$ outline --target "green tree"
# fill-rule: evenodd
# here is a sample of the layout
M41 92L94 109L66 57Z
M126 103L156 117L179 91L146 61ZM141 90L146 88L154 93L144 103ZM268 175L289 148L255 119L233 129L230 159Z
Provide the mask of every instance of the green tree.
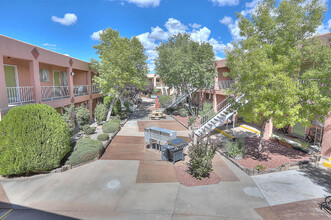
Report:
M144 48L140 41L135 37L131 38L121 37L118 31L108 28L100 34L100 40L98 45L94 45L97 54L99 54L100 62L93 59L91 61L91 68L96 69L99 75L94 77L94 81L99 87L103 95L112 97L112 101L107 115L107 122L110 118L113 106L121 97L127 88L131 88L133 86L142 89L146 86L148 82L146 77L147 71L147 62L146 64L147 57L144 53Z
M226 50L227 64L231 71L229 75L237 81L231 92L235 94L245 94L243 99L249 102L245 105L240 107L239 112L247 121L262 124L259 147L260 151L266 123L272 119L274 125L279 128L289 124L293 125L296 123L309 124L311 119L317 118L323 120L330 108L331 99L330 86L331 75L330 64L330 45L323 44L318 37L312 37L315 33L317 27L322 24L326 7L322 0L313 0L309 2L302 0L282 0L277 4L276 0L263 0L257 7L249 19L238 13L240 35L244 38L237 43L233 43L234 47ZM306 72L303 67L308 62L318 64Z
M216 75L216 69L214 65L214 54L212 46L207 42L200 43L193 41L188 34L180 34L180 33L170 38L167 42L166 42L157 47L158 57L155 62L156 66L155 71L162 79L165 84L189 95L189 109L192 115L194 113L191 107L192 95L195 90L208 88L214 84L214 78Z

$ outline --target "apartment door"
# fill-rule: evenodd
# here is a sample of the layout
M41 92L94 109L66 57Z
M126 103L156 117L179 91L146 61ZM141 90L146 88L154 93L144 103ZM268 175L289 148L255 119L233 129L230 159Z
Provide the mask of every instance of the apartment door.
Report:
M61 96L61 84L60 71L58 71L54 70L53 73L53 79L54 91L54 95L57 96Z
M12 65L4 65L5 77L6 85L7 89L7 93L8 103L12 103L19 102L20 100L19 88L18 85L19 85L18 80L17 71L17 67Z

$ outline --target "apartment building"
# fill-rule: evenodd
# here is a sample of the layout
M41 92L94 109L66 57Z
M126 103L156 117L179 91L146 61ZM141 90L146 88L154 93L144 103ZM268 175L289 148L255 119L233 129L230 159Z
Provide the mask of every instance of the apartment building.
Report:
M331 110L328 115L323 122L313 120L310 127L298 123L293 126L287 126L282 130L292 136L297 137L303 139L307 139L313 140L315 144L321 144L321 154L327 157L331 157ZM215 84L211 88L202 90L202 89L194 93L193 98L193 103L201 108L204 102L208 102L213 103L213 108L215 112L219 111L222 105L222 102L228 97L224 91L225 89L229 88L234 81L230 77L225 74L231 70L226 66L226 59L222 59L215 62L215 67L216 65L218 75L215 78ZM276 129L273 125L271 120L266 126L266 130L265 135L270 136ZM324 43L329 44L331 39L331 33L327 33L318 36ZM302 70L313 68L315 64L310 62L305 62L302 67Z
M152 85L153 85L154 89L158 89L159 91L156 95L160 96L163 95L170 95L171 92L168 86L165 85L160 77L156 74L155 74L149 73L151 74L147 74L147 76Z
M63 106L67 106L72 104L79 105L83 104L91 111L91 115L97 103L102 100L102 96L99 92L98 88L92 83L92 79L96 72L90 69L90 63L48 50L1 35L0 36L0 119L12 108L16 106L32 103L43 103L51 106L61 112Z

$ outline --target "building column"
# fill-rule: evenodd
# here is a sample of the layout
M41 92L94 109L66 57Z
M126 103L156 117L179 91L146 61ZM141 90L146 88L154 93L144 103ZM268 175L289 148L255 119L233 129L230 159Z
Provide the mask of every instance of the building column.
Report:
M154 76L154 89L156 86L156 73Z
M4 55L0 54L0 110L3 109L8 108L7 90L6 87L5 74L4 69L3 56ZM1 110L0 112L0 120L1 118Z
M72 74L71 74L73 70L72 67L67 67L67 75L69 90L69 94L71 99L73 100L74 96L74 89L73 82L73 78Z
M271 118L266 124L265 129L264 136L267 137L271 137L273 130L273 123Z
M323 135L322 143L321 152L322 155L327 157L331 157L331 110L325 120L324 124Z
M87 74L88 89L89 93L89 104L90 118L92 121L93 117L93 105L92 90L91 72L92 71L88 71Z
M29 65L31 77L31 81L34 86L34 90L35 100L36 103L41 103L42 101L41 88L40 81L40 77L39 62L36 60L31 60L33 61L29 61Z

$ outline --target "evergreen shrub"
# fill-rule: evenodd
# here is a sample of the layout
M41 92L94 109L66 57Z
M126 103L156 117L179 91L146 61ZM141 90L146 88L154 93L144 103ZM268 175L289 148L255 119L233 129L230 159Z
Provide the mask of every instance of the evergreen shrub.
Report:
M167 105L167 104L171 103L172 99L172 96L170 95L162 95L164 96L160 96L159 99L159 103L161 108L165 108Z
M106 123L102 126L102 129L105 134L106 133L114 133L119 130L120 126L119 123L118 123L111 121Z
M18 175L38 172L50 170L59 166L62 159L70 150L70 135L67 124L56 110L49 106L44 104L31 104L13 108L6 114L0 123L0 175L6 176L13 175Z
M96 129L96 127L90 127L89 125L86 125L82 126L82 128L85 134L90 135L95 133Z
M88 162L88 161L92 160L100 155L104 149L101 141L88 138L83 138L79 140L78 140L76 144L73 149L72 153L71 154L66 162L66 164L71 165L76 165Z
M179 115L182 117L187 117L188 115L188 113L186 109L185 108L181 108L180 110L179 108Z
M105 105L103 104L98 104L95 109L94 112L95 117L98 124L99 124L103 121L105 121L107 117L107 113L108 111Z
M109 139L109 135L107 134L101 134L97 136L97 140L102 141L107 141Z
M81 106L82 107L78 107L76 115L77 122L79 126L83 126L84 125L89 124L90 118L90 111L88 109Z

